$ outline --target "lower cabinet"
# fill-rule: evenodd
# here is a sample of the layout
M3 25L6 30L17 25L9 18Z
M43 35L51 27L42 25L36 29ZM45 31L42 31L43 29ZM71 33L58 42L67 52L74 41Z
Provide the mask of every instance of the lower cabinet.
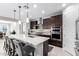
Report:
M49 43L49 44L60 47L62 48L62 41L52 40L50 38Z
M45 37L49 37L48 44L60 47L62 48L63 46L62 41L52 40L51 41L51 36L49 35L39 35L37 36Z
M48 48L49 50L48 40L44 42L43 45L43 56L48 56Z

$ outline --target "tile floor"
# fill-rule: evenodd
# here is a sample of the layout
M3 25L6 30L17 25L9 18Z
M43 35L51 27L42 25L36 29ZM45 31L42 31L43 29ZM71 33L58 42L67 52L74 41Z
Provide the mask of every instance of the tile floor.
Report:
M71 56L66 53L65 55L65 52L62 50L64 49L59 47L53 46L54 48L51 49L53 50L49 51L48 55L51 56L66 56L64 55L69 56ZM2 39L0 39L0 56L8 56L4 50L3 48L4 42L4 40ZM51 44L50 46L52 46Z
M50 51L49 51L48 55L51 56L64 56L64 52L62 48L54 46L53 45L54 48ZM52 45L51 44L51 46L52 46Z

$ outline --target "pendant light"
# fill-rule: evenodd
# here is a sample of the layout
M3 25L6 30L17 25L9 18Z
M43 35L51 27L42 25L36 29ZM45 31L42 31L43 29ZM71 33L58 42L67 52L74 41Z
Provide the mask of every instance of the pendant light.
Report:
M16 10L15 9L13 10L14 14L14 22L15 20L15 18L16 14L15 16ZM16 22L12 23L15 25L16 25Z
M15 9L13 10L14 14L14 19L15 21L15 16L16 10Z
M21 6L17 6L19 7L19 22L18 20L19 24L21 24L21 15L20 14L21 10Z
M26 5L23 7L27 10L26 15L27 13L26 23L29 23L29 10L28 12L29 9L28 2L26 7Z

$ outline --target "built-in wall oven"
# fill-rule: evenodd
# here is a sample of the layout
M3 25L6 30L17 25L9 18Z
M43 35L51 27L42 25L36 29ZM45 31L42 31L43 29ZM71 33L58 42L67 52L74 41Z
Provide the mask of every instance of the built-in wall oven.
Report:
M54 40L61 41L61 26L55 26L51 27L51 40Z

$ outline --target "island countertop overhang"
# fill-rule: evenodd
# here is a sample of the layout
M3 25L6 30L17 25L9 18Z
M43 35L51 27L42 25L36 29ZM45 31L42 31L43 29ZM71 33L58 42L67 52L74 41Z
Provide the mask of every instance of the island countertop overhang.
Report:
M31 44L35 46L36 46L48 40L49 38L46 37L36 36L31 37L22 35L10 35L7 37L12 38L14 38L18 40L21 40L22 42Z

